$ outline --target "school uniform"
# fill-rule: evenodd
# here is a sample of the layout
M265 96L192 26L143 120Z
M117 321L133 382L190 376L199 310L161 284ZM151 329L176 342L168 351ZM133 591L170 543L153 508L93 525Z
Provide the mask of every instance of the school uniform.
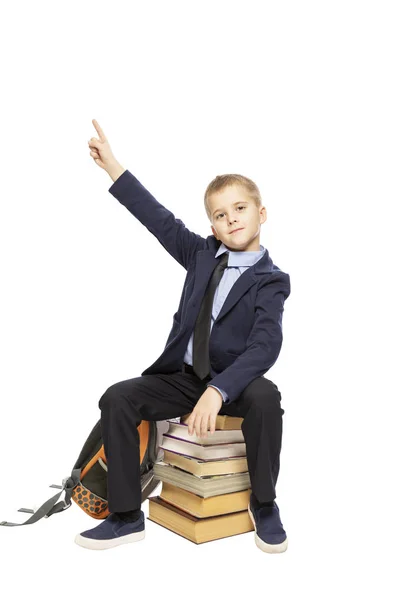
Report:
M109 188L109 192L137 218L187 271L180 302L163 352L140 376L111 385L99 400L102 434L108 467L108 500L110 512L122 512L139 508L141 503L140 463L138 426L142 419L155 421L182 416L191 412L208 385L215 387L224 399L219 414L243 417L242 429L245 441L249 473L252 490L258 501L264 503L276 498L275 487L278 476L282 433L281 395L276 385L263 376L276 361L282 346L282 318L285 301L290 294L290 278L273 263L266 248L260 245L260 252L232 252L212 234L205 238L188 230L180 219L155 199L130 171L126 170ZM209 374L200 380L193 368L193 333L202 302L214 270L226 252L229 260L213 296L209 337ZM151 263L149 273L157 282L157 264ZM167 289L160 289L160 298L166 293Z

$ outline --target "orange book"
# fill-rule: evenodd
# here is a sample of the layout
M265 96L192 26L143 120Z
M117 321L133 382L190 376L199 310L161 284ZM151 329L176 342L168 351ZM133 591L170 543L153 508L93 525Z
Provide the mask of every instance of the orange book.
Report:
M251 490L250 489L204 498L196 494L178 487L170 483L164 481L162 484L162 489L159 497L183 511L188 513L198 518L202 518L232 513L247 510L249 502Z
M149 514L148 519L176 533L197 544L232 536L255 530L249 515L248 510L200 519L189 514L181 510L158 497L149 497Z

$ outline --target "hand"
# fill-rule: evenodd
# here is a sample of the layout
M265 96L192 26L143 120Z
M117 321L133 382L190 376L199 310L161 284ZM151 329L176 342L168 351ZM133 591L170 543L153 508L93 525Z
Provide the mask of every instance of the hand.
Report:
M91 150L90 154L93 158L96 164L111 174L111 171L116 171L116 166L120 166L112 152L110 145L103 131L95 119L93 119L92 122L100 138L93 137L89 140L88 145ZM123 173L124 169L121 168Z
M221 395L218 390L210 386L206 390L199 399L189 418L184 420L188 425L189 431L189 435L192 435L194 430L198 437L202 438L207 436L208 427L211 435L215 432L216 417L222 405L223 400Z

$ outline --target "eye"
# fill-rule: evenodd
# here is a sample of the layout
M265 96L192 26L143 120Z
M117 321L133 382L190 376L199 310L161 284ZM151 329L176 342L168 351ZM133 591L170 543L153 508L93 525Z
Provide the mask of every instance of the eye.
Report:
M220 216L224 214L225 213L219 213L216 217L218 220ZM247 207L245 206L239 206L238 209L241 208L245 209Z

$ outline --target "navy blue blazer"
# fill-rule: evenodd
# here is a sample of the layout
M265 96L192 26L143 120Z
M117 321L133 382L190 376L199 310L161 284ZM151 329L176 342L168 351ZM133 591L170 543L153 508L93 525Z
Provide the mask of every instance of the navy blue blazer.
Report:
M235 401L251 381L267 372L277 360L282 346L282 318L285 301L290 294L290 276L273 264L267 249L261 259L247 269L234 283L215 321L210 334L209 345L211 372L212 379L206 385L213 385L226 391L228 395L227 404ZM173 316L173 323L163 352L152 365L143 371L141 375L176 372L182 368L183 358L200 309L201 303L212 273L220 258L214 258L221 243L213 234L205 238L189 230L180 219L155 199L152 195L128 169L109 188L110 193L122 204L155 236L168 253L184 267L187 272L178 309Z

